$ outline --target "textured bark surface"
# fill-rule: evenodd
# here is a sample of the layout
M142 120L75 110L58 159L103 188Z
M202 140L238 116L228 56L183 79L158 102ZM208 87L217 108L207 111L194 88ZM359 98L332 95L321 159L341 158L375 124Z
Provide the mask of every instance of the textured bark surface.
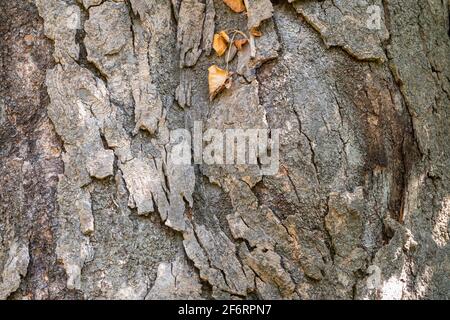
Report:
M450 183L450 53L449 0L274 1L246 0L247 13L234 13L220 0L49 0L1 1L0 11L0 299L230 299L450 299L450 250L449 245ZM171 129L193 129L195 120L203 122L203 129L258 128L280 129L280 169L276 175L265 175L258 166L176 165L171 159ZM224 57L217 57L211 47L214 33L225 29L246 31L257 26L263 35L251 38L243 50L230 55L229 69L234 71L233 85L210 102L208 91L208 69L213 63L225 69ZM380 9L382 23L377 30L367 27L371 5Z

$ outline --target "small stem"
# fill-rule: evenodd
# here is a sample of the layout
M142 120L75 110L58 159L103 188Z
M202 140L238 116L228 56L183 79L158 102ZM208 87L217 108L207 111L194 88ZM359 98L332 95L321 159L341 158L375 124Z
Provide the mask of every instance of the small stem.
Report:
M256 56L256 53L255 40L253 35L251 33L250 36L249 42L250 48L250 55L253 60Z

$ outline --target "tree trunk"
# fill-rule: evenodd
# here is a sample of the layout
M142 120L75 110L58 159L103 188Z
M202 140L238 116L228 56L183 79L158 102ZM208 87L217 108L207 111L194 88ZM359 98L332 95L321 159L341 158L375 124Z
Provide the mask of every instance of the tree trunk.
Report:
M449 215L450 211L450 55L449 2L445 0L290 1L246 0L247 13L235 13L221 0L32 0L0 2L1 59L0 114L0 299L177 299L181 298L300 299L450 299ZM201 125L203 132L213 129L271 129L272 157L279 149L278 171L264 172L262 159L255 165L210 164L195 151L189 164L178 164L172 159L177 145L173 133L182 127L192 133ZM212 48L214 34L226 29L229 40L248 39L239 51L232 43L220 58ZM207 71L213 64L233 74L210 96ZM192 136L193 151L199 146Z

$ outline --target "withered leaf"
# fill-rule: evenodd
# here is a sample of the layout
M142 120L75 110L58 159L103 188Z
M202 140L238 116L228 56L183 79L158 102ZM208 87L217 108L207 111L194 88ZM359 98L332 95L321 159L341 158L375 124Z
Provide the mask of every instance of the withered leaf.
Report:
M223 55L227 49L229 41L229 38L226 32L225 31L221 31L219 34L215 34L214 36L213 43L213 48L216 52L219 57Z
M208 73L209 93L211 102L215 97L218 94L223 90L231 86L231 73L227 71L222 69L215 65L211 65L208 70L209 74Z
M246 39L239 39L234 41L234 46L239 50L243 49L241 48L249 41Z
M227 43L230 41L229 37L226 31L220 31L219 34Z
M223 0L226 5L232 10L237 13L241 13L242 12L246 9L244 4L243 0Z
M250 33L255 37L260 37L262 36L262 32L256 28L254 27L255 28L251 28Z

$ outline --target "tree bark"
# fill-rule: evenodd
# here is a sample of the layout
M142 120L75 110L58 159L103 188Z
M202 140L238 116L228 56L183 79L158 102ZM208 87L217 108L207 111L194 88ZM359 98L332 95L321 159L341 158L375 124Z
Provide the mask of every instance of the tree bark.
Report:
M450 299L450 256L449 239L450 191L450 53L449 0L286 1L246 0L246 13L234 13L222 0L31 0L0 2L1 61L0 114L0 299L423 299ZM260 166L190 164L181 166L170 160L175 144L170 133L181 128L194 132L195 123L201 123L203 129L279 129L279 169L275 175L263 172ZM241 50L218 57L212 47L214 34L224 30L237 40L244 32L249 41ZM208 87L208 68L213 65L232 72L230 85L211 99ZM261 35L250 32L256 26Z

